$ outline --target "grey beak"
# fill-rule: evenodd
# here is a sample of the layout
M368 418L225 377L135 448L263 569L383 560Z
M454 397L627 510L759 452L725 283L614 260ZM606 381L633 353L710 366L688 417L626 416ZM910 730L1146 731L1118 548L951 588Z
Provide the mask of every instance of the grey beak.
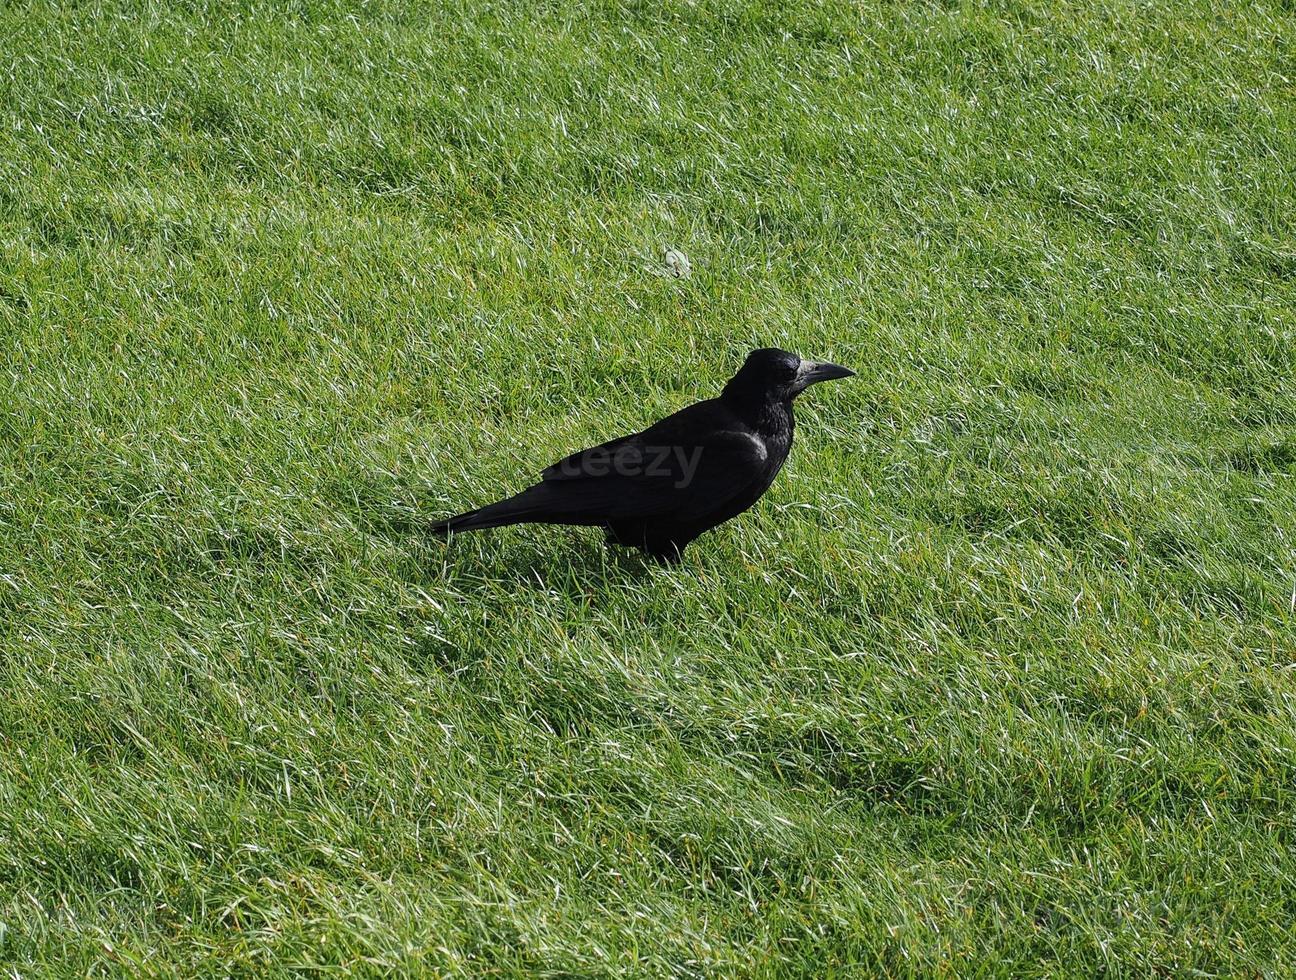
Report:
M854 376L856 372L837 364L829 362L802 361L796 379L796 386L798 391L803 390L811 385L825 381L844 378Z

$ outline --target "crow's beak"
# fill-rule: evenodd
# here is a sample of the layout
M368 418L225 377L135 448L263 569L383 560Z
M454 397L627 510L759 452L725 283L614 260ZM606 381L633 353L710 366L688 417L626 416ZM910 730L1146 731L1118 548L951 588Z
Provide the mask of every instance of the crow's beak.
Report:
M802 361L796 377L795 385L797 392L802 391L809 386L820 382L854 376L855 372L849 369L831 362Z

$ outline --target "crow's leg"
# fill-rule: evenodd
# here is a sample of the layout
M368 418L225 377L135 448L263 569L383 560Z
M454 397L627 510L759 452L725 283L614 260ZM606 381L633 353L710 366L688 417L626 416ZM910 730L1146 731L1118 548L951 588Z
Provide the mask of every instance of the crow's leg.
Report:
M665 564L673 564L681 559L684 549L692 539L692 535L684 536L667 529L649 526L639 523L613 523L604 526L606 543L610 546L620 546L642 550L648 557Z
M642 525L631 525L623 523L610 523L603 526L605 534L605 543L610 546L617 546L641 549L645 547L645 534Z
M682 558L687 541L681 542L669 537L648 536L641 546L645 553L654 560L663 564L674 564L679 562Z

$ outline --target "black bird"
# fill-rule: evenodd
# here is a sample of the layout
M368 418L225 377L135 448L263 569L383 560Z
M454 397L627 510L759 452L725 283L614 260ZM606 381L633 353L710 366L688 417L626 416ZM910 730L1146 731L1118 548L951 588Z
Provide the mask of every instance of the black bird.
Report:
M604 527L609 543L639 548L661 561L675 562L694 538L748 509L765 493L786 460L794 437L793 399L813 383L852 376L855 372L833 363L802 360L794 353L772 348L753 351L718 397L699 402L668 416L647 429L573 454L544 470L540 482L514 496L432 525L438 535L530 522Z

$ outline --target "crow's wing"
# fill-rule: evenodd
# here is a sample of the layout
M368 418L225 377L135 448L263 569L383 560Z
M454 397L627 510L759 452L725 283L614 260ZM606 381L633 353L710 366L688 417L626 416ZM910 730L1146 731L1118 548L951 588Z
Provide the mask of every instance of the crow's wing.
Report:
M572 523L595 522L672 517L685 522L712 513L762 479L766 473L767 451L763 443L714 403L700 403L666 418L643 432L613 440L569 456L543 471L542 482L523 493L528 503L549 512L548 519L569 518Z
M763 479L767 453L757 440L744 432L719 432L689 445L662 446L645 443L639 435L615 441L611 451L601 447L573 456L545 471L544 479L521 495L537 516L531 519L561 520L565 518L571 523L602 523L607 521L670 518L685 522L713 513Z
M623 447L639 446L645 433L637 433L630 435L616 438L587 449L580 450L545 468L540 475L546 481L564 479L589 470L591 462L610 459L613 454Z
M633 452L648 446L691 446L705 440L709 434L740 428L742 424L715 398L688 406L660 420L642 432L612 439L593 447L575 452L542 471L543 480L566 478L598 469L599 461L609 458L619 451Z
M471 530L527 522L597 525L626 521L670 519L685 523L706 518L740 495L747 493L769 476L766 445L748 431L725 407L714 401L696 404L667 417L643 432L610 441L572 455L542 471L542 481L516 495L432 526L438 532Z

